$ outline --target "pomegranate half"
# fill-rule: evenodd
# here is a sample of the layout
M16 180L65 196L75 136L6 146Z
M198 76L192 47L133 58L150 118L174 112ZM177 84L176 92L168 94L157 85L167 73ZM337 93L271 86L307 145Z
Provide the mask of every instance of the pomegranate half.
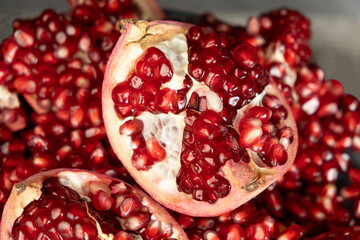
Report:
M262 66L255 47L222 33L215 33L201 27L183 23L168 21L122 21L123 31L110 57L105 74L102 91L102 104L104 121L107 135L116 154L134 178L152 197L165 206L175 211L194 216L214 216L232 210L251 199L265 189L288 170L292 164L297 150L297 129L292 113L283 96Z
M111 239L115 240L136 239L188 239L182 229L166 210L141 191L120 180L104 175L92 172L74 169L57 169L35 175L15 185L5 206L1 221L1 239L98 239Z

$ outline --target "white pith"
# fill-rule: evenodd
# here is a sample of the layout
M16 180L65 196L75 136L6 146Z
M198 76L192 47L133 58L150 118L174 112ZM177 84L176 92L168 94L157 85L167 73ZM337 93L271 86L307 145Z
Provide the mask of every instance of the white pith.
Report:
M177 34L172 40L163 42L154 46L162 51L170 62L172 66L173 73L174 73L172 78L168 83L163 84L161 88L167 87L171 89L178 90L183 87L182 83L185 77L186 71L187 73L188 62L186 38L184 34Z
M166 159L156 163L148 170L143 172L147 177L162 176L158 182L160 188L168 193L169 191L177 192L176 180L176 176L181 166L180 161L177 160L181 158L180 157L182 144L183 132L185 125L184 119L185 117L185 112L178 114L180 115L168 114L162 114L154 115L146 111L136 118L143 120L144 125L144 129L142 133L145 139L145 141L153 136L166 150Z
M181 166L180 160L179 162L182 147L183 131L184 133L186 112L184 111L178 114L153 114L145 111L135 118L142 120L144 127L142 133L145 141L153 137L163 146L166 152L166 157L164 160L157 162L147 170L141 172L145 177L154 179L158 186L162 191L174 194L178 192L176 182L176 178ZM171 80L160 87L166 88L178 90L183 88L183 81L188 73L188 60L186 36L183 34L179 34L170 40L162 42L153 46L161 50L170 62L173 70L173 76ZM195 80L190 77L192 80L193 84L186 96L188 101L193 91L197 92L199 96L206 96L208 109L219 112L223 109L223 105L217 94L209 89L205 84ZM135 62L143 54L146 49L141 49L140 46L133 44L132 47L131 61L127 64ZM131 142L131 138L126 136L125 142L129 146ZM123 122L134 118L128 117ZM118 75L115 72L114 76Z
M4 85L0 85L0 109L6 108L10 109L14 109L20 107L20 103L17 94L14 92L10 92L8 88Z

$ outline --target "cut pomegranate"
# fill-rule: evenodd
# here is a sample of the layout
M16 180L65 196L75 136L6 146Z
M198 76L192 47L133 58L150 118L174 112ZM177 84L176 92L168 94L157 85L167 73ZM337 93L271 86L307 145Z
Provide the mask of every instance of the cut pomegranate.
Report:
M110 58L106 71L102 94L103 116L108 137L116 154L138 183L156 200L173 210L196 216L213 216L229 211L246 202L261 192L289 169L295 157L297 148L297 129L291 112L283 96L258 62L257 49L248 44L236 41L233 37L223 34L206 32L199 27L175 22L124 22L123 32Z
M176 221L158 204L141 191L121 181L108 176L74 169L58 169L33 176L15 185L5 207L1 222L1 233L2 239L41 239L45 238L52 239L130 239L122 237L129 236L131 240L135 238L148 239L187 239L186 235Z

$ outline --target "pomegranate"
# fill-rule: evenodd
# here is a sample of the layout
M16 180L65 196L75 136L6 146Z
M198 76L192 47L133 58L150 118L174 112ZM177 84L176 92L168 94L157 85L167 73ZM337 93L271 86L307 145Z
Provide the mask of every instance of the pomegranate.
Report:
M239 42L234 38L224 34L209 32L197 26L182 23L162 21L151 22L139 21L135 22L123 21L123 32L109 60L103 84L102 97L103 116L108 138L116 154L137 182L155 199L172 210L195 216L214 216L232 210L251 199L265 189L289 169L295 157L297 148L297 128L290 109L281 93L266 72L259 63L257 49L249 44Z
M174 219L169 215L167 211L142 192L120 180L115 179L108 176L74 169L58 169L35 175L15 185L5 207L1 222L1 233L2 239L95 239L187 239L186 235Z

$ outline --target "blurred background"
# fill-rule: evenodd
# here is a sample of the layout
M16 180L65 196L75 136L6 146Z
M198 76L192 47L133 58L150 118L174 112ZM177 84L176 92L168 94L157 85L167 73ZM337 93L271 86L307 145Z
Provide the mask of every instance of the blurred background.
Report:
M312 39L313 61L323 68L327 79L333 78L338 80L343 83L346 92L353 94L360 98L360 0L304 0L300 1L292 0L256 0L252 1L234 0L184 0L180 1L176 0L158 0L159 4L166 10L171 13L197 15L207 12L213 13L219 18L236 25L245 25L247 18L280 7L287 7L300 10L304 14L311 19L312 25ZM11 23L14 18L19 17L32 17L37 15L46 8L52 8L59 12L64 11L68 9L68 5L66 0L0 0L0 41L12 33Z

